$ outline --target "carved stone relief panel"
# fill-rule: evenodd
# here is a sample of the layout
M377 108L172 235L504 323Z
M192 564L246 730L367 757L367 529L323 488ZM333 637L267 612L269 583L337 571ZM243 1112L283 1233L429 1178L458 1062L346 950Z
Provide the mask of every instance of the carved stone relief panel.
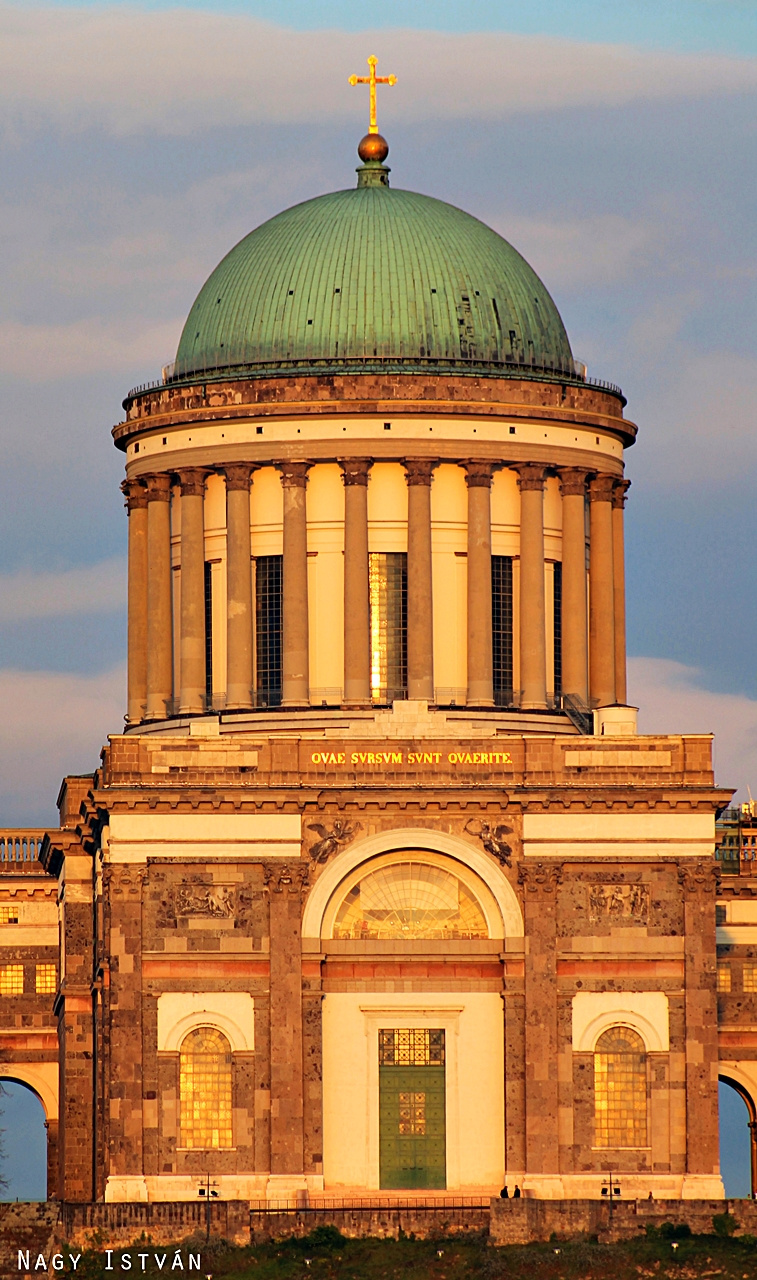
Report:
M595 883L587 887L589 916L592 923L598 924L647 925L649 916L649 891L645 884Z

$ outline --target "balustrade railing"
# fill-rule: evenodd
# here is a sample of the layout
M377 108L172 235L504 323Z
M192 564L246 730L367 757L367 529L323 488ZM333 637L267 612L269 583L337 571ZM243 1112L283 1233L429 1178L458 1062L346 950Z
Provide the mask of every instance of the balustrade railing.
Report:
M38 859L42 843L45 833L44 829L0 829L0 873L7 872L26 874L44 873L44 869Z

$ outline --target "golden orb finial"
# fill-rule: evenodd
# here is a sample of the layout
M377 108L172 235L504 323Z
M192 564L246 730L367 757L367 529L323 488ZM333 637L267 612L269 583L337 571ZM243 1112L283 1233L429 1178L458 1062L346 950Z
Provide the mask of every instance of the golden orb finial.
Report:
M363 162L376 162L383 163L389 154L389 146L385 138L377 132L365 135L361 140L358 146L358 155Z

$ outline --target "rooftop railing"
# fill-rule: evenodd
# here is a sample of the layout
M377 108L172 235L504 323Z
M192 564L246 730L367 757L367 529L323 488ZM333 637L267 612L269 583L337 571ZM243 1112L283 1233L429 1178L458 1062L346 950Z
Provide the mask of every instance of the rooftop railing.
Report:
M38 859L42 843L45 833L45 829L0 829L0 873L25 874L45 874L44 869Z
M174 363L164 366L162 378L137 385L129 391L123 402L125 409L133 399L149 392L172 386L189 385L206 380L217 381L226 378L271 376L277 370L325 373L329 371L338 372L359 366L369 369L408 371L440 369L448 373L459 372L505 374L533 380L567 383L605 391L626 401L618 384L587 376L584 365L577 362L572 369L556 366L541 366L528 361L488 359L477 357L454 357L355 355L355 356L279 359L210 365L199 368L182 369Z

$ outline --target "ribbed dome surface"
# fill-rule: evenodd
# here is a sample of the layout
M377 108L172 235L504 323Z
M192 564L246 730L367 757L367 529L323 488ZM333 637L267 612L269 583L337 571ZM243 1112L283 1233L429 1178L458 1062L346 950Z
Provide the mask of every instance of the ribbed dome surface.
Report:
M364 186L319 197L282 212L249 234L224 258L203 287L190 312L180 340L174 376L180 378L220 369L271 375L279 370L358 371L396 366L402 371L522 373L530 370L573 377L574 367L568 338L555 304L534 271L509 243L477 219L437 199L384 186Z

